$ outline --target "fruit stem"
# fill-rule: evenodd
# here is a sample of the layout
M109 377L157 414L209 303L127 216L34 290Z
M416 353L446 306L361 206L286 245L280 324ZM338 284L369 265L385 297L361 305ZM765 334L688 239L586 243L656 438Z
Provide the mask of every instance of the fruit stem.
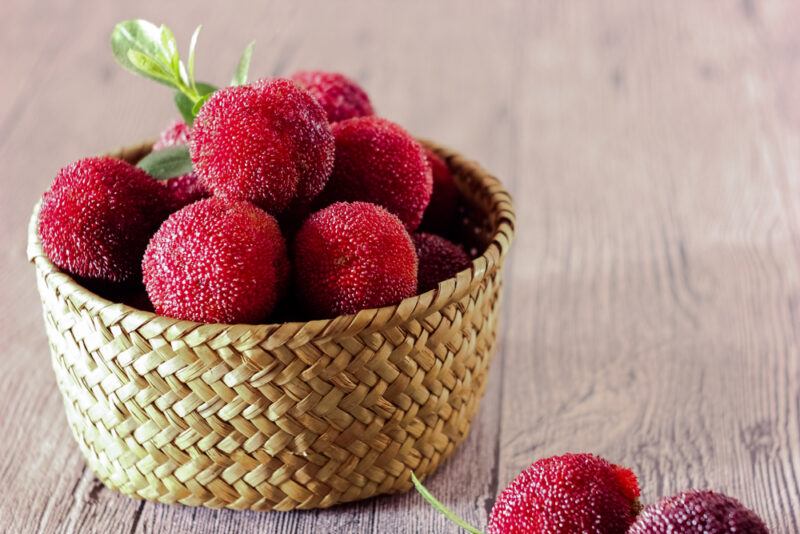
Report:
M434 497L417 478L413 472L411 475L412 481L416 489L427 502L440 512L452 522L471 534L484 534L484 533L468 523Z

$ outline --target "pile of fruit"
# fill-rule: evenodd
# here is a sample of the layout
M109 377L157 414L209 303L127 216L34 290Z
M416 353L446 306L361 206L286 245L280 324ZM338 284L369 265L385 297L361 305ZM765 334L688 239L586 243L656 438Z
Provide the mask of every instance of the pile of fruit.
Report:
M768 534L768 529L758 516L735 499L716 492L691 490L680 493L643 508L639 502L640 490L637 478L633 471L591 454L579 453L540 459L523 471L500 493L491 511L487 533L492 534L724 534ZM414 476L414 484L425 499L463 529L474 534L482 532L466 522L433 497Z
M442 237L458 224L459 191L445 162L392 121L376 116L369 98L363 89L342 74L314 71L246 83L253 44L246 48L230 86L221 88L195 81L194 62L198 31L192 36L187 63L180 58L173 34L168 28L139 20L119 23L112 34L112 50L123 67L175 89L175 102L183 118L161 134L151 153L136 165L108 157L89 157L62 168L41 201L39 231L44 251L54 264L94 289L118 295L143 295L135 303L165 316L202 322L257 323L275 319L277 312L300 303L305 318L329 317L391 304L436 287L438 283L469 267L471 260L462 246Z

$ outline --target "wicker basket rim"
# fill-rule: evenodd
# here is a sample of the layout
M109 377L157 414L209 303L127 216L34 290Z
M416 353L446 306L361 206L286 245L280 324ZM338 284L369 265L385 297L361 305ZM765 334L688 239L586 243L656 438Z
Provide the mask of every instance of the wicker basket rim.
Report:
M378 308L363 309L354 314L312 320L262 324L242 324L202 323L163 316L109 300L91 291L54 265L45 254L38 234L38 216L42 200L35 204L28 226L27 258L44 276L62 276L60 287L63 291L78 296L85 306L101 313L125 315L139 323L165 321L184 332L202 328L205 334L221 333L232 329L261 330L264 337L277 336L285 341L300 338L317 340L340 335L354 335L361 332L389 326L428 315L465 296L489 274L499 267L508 252L514 235L515 219L511 196L498 180L473 161L465 158L453 150L426 139L419 139L423 144L444 158L451 168L456 167L476 177L489 198L488 205L497 222L496 229L484 252L473 260L471 266L449 279L440 282L437 288L402 300L398 303ZM122 157L124 153L149 152L152 140L141 144L123 148L107 153L113 157Z

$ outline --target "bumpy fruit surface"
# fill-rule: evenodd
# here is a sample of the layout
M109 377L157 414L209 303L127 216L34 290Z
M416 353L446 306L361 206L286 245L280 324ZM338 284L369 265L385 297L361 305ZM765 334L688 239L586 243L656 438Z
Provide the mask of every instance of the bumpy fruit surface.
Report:
M44 251L54 264L72 274L85 279L115 283L131 282L139 278L141 257L150 237L169 211L163 187L143 171L124 161L108 157L93 157L80 160L61 169L57 174L49 190L44 194L39 215L39 231Z
M768 530L762 520L752 511L733 498L711 491L688 491L665 499L644 509L630 529L629 534L669 534L673 533L692 534L729 534L734 533L767 534Z
M305 89L318 101L325 111L330 122L337 122L355 117L373 115L374 111L367 94L360 86L350 79L339 73L318 71L301 71L292 75L291 79Z
M158 139L153 146L153 150L155 151L170 147L176 146L187 145L189 141L191 133L191 128L184 122L180 120L175 120L169 127L162 131Z
M424 213L422 222L420 226L423 230L444 235L450 235L453 231L453 227L457 222L458 206L460 195L453 176L443 159L429 149L425 148L426 157L432 170L433 185L431 198L429 204Z
M210 196L208 191L194 173L189 174L169 179L162 182L167 190L172 211L175 211L187 205Z
M175 318L212 323L255 323L265 320L277 302L285 286L288 274L288 262L284 240L274 218L248 202L211 198L196 202L172 214L155 234L147 248L143 262L144 283L149 297L157 313Z
M635 475L628 469L612 464L601 458L591 454L567 454L536 461L512 481L498 497L492 509L488 530L488 534L579 534L583 533L606 534L624 534L633 521L638 507L639 487Z
M217 91L203 106L196 117L190 140L190 151L195 171L208 189L213 195L234 200L249 200L272 214L280 213L293 203L308 203L324 188L333 166L334 143L325 112L312 96L289 79L260 80L250 85L230 87Z
M355 313L361 309L390 305L415 294L417 283L417 259L412 241L398 218L379 206L365 202L343 203L334 204L311 215L298 232L295 239L294 262L297 287L308 310L318 316L330 317L335 315Z
M379 204L399 217L409 231L413 231L419 226L423 213L429 202L432 190L432 179L431 170L421 145L399 126L385 119L372 116L351 119L334 124L332 128L336 142L335 165L327 187L322 196L325 201L361 201Z
M417 233L412 236L418 256L418 292L421 293L436 288L439 282L452 277L470 266L470 260L463 248L437 235L425 233Z

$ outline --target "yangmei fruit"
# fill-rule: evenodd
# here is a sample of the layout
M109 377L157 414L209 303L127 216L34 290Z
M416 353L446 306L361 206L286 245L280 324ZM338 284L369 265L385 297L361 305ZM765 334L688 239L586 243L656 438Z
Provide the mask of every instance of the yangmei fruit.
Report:
M170 211L163 188L145 172L124 161L108 157L90 157L78 161L61 169L57 174L49 190L44 194L39 215L39 231L44 251L54 264L72 274L85 279L115 283L128 283L139 278L141 257L150 237Z
M264 320L276 304L285 286L288 275L288 260L284 240L274 218L248 202L211 198L189 205L171 215L152 238L145 254L142 267L147 293L157 313L172 317L202 322L235 323L254 323Z
M175 211L187 205L210 196L209 193L194 173L184 175L161 182L166 188L168 193L171 211Z
M418 292L421 293L436 288L439 282L454 276L459 272L470 266L470 260L463 248L437 235L425 233L417 233L412 236L417 253L419 263L418 270Z
M155 151L174 146L187 145L189 141L191 133L191 129L183 120L175 120L169 127L162 131L158 139L153 146L153 151Z
M219 90L202 106L195 120L190 139L190 151L195 171L208 189L213 195L235 200L249 200L272 214L282 213L291 203L308 203L324 188L333 166L334 140L324 111L312 96L290 80L277 78Z
M372 115L374 112L367 93L355 82L339 73L319 71L299 71L292 75L291 79L305 89L318 101L325 111L330 122L337 122L355 117Z
M453 176L444 160L429 149L425 148L426 157L432 170L433 185L431 198L429 204L424 213L420 227L422 230L444 235L450 235L457 220L459 198L460 194Z
M363 201L378 204L399 217L410 232L418 227L431 196L432 186L431 170L421 145L399 126L385 119L370 116L350 119L334 124L332 128L336 142L334 170L322 197L325 201Z
M633 521L640 507L638 499L640 492L637 479L631 470L610 463L596 455L581 453L550 457L538 460L517 476L498 496L491 510L487 534L624 534ZM427 501L469 532L481 532L456 516L432 496L416 478L412 477L417 488Z
M688 491L666 498L655 504L646 507L629 530L629 534L668 534L672 533L693 534L728 534L733 533L768 534L768 529L757 515L734 498L711 491Z
M578 534L583 533L610 534L624 534L634 520L639 507L638 500L640 492L636 476L631 470L612 464L596 455L584 454L568 454L538 460L521 473L501 492L492 509L488 530L488 534L527 533Z
M399 219L379 206L364 202L342 203L334 204L313 214L303 225L296 235L294 255L297 286L307 309L319 317L354 313L361 309L390 305L415 294L417 283L417 259L412 241Z

